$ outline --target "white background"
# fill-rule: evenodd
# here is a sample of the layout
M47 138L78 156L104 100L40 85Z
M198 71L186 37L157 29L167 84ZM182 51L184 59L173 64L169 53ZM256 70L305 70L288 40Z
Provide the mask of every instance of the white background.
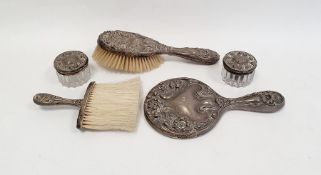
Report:
M41 0L19 1L15 0L7 1L1 0L0 5L0 78L1 82L0 119L0 174L6 175L17 174L75 174L79 175L100 174L152 174L156 175L175 174L195 175L206 174L282 175L286 174L297 175L305 174L314 175L321 175L321 110L320 106L321 88L320 78L321 50L321 0L266 0L262 1L250 0L240 1L214 0L182 1L164 0L133 0L93 1L59 0L47 1ZM48 92L70 98L81 98L88 84L76 88L65 88L58 82L53 65L54 58L60 53L67 50L80 50L90 56L90 65L92 69L92 80L99 82L117 82L137 76L142 78L143 98L151 88L159 82L169 78L184 76L198 79L206 83L223 96L236 97L259 90L275 90L280 92L286 97L286 105L280 112L268 114L234 111L225 113L215 128L207 134L196 139L180 140L167 138L154 131L145 120L141 109L137 129L135 133L115 132L80 132L75 126L78 113L76 108L69 107L47 110L32 103L32 96L38 92ZM224 84L220 75L223 62L209 66L196 65L178 58L165 56L166 62L158 69L145 73L136 75L110 72L98 66L91 58L99 34L104 31L117 29L137 32L166 44L179 47L203 47L215 50L222 56L232 50L244 50L254 55L259 62L254 80L250 86L243 88L234 88Z

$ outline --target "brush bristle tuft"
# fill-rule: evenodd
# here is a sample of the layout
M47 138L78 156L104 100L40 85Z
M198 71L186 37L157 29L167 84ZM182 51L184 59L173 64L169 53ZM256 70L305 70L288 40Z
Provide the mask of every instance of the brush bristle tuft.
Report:
M119 54L113 53L103 49L98 45L97 46L93 54L93 57L96 61L98 63L106 68L118 71L122 71L126 72L137 73L149 71L158 67L164 62L163 58L159 55L155 55L148 57L132 57L121 54Z
M84 115L82 119L82 128L97 130L111 130L134 131L136 128L137 122L137 118L139 106L140 90L140 79L136 78L128 81L115 84L95 84L93 91L89 95L87 103L84 111Z

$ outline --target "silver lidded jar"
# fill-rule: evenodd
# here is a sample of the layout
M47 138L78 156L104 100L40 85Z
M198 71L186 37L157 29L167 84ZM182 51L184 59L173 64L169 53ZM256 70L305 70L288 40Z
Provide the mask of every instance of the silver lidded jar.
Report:
M87 82L90 78L90 70L88 64L88 58L83 52L79 51L67 51L60 54L55 58L54 63L54 68L56 69L58 78L62 85L68 87L76 87L82 85Z
M248 85L252 82L257 64L255 57L248 53L243 51L231 51L224 56L223 61L222 78L224 82L232 86L237 87L243 87Z

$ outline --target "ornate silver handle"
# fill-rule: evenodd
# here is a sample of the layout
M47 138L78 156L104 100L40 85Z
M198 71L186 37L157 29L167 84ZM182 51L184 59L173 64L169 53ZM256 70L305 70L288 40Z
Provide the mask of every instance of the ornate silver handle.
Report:
M239 98L229 99L230 101L230 105L226 108L233 110L241 110L257 112L263 112L268 113L275 112L282 108L285 104L285 100L283 96L279 93L274 91L261 91L263 92L258 92L247 95Z
M189 47L180 48L168 47L167 50L167 54L172 55L178 56L192 61L197 63L202 64L209 65L214 64L218 61L220 56L219 55L218 53L209 49L197 48L187 48Z
M34 103L38 104L39 105L45 106L56 105L71 105L79 107L81 107L81 104L82 100L80 99L68 99L57 96L51 94L45 93L37 93L33 98Z

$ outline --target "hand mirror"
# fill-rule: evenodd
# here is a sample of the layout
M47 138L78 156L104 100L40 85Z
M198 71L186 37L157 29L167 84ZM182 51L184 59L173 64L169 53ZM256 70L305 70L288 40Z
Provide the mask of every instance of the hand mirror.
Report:
M204 83L195 79L187 78L176 78L163 81L150 90L144 102L144 111L146 119L153 128L165 136L184 139L197 137L210 131L216 124L223 113L228 110L243 110L248 111L269 113L276 112L284 106L285 102L284 98L280 93L273 91L263 91L254 93L238 98L227 98L223 97L214 91L214 90Z

